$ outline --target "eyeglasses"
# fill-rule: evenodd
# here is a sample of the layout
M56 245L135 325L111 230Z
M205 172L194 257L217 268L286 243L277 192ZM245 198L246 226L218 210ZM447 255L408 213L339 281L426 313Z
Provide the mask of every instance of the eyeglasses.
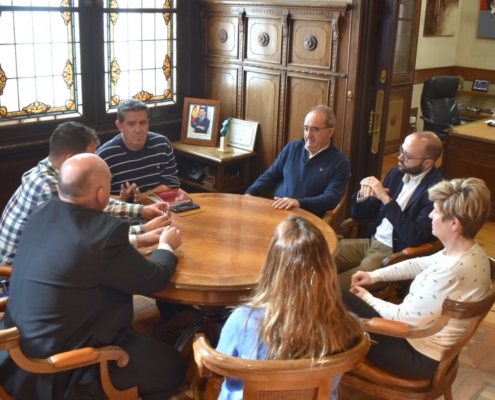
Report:
M319 131L330 128L334 128L331 126L320 128L316 127L312 127L304 125L305 126L301 126L301 130L304 132L309 132L309 131L313 134L317 134Z
M429 157L423 158L410 157L407 153L404 152L403 147L404 146L400 146L399 149L399 151L400 155L404 157L404 162L408 162L409 160L418 159L422 160L429 159Z

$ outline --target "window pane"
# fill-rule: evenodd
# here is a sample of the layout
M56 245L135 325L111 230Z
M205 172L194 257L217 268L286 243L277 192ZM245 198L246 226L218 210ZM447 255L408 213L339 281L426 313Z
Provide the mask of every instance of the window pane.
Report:
M25 7L32 6L41 6L60 7L61 1L63 0L1 0L0 5L9 6L27 6ZM78 7L79 0L73 0L72 2L74 7Z
M413 18L414 14L415 0L400 0L399 9L399 18Z
M410 56L411 39L412 29L412 21L405 21L399 20L398 23L396 41L394 58L393 73L396 74L400 74L407 73Z
M79 53L79 43L75 41L75 31L79 21L77 12L61 12L59 7L71 7L78 4L69 0L49 0L35 1L14 0L8 5L25 6L26 10L3 11L0 17L0 125L27 122L55 119L57 115L66 114L70 117L79 116L82 110L81 93L78 89L80 69L77 57ZM57 11L32 11L26 6L56 7Z
M142 0L138 1L114 0L106 0L107 12L104 16L104 23L107 28L105 32L105 59L107 60L105 68L107 86L106 99L107 110L114 113L120 102L126 99L133 98L143 101L150 106L174 104L176 98L175 93L175 74L171 73L176 64L176 54L174 50L176 17L176 13L164 13L164 8L172 8L175 3L170 0ZM146 9L146 13L134 10L140 7ZM117 9L127 12L111 12Z

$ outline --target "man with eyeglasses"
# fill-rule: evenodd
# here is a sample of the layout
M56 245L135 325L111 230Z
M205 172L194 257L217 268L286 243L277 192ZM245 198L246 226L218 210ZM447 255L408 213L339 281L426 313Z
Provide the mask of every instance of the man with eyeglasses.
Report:
M373 226L364 239L345 239L340 241L338 254L335 260L338 268L341 288L349 289L352 275L358 271L372 271L381 267L381 263L384 258L407 247L411 247L437 240L432 234L432 224L428 216L433 209L433 204L428 198L428 188L444 179L434 163L442 154L442 142L434 132L417 132L408 135L400 149L398 166L390 171L382 182L373 176L365 178L360 182L362 188L353 195L351 202L351 217L357 221L374 220Z
M300 207L322 218L327 210L335 208L344 194L350 174L350 167L348 159L331 143L335 130L335 118L333 110L323 105L312 108L305 118L304 125L301 129L304 135L303 139L291 142L286 145L275 161L266 172L262 174L246 192L246 195L260 196L270 192L275 189L273 207L277 209L288 209Z

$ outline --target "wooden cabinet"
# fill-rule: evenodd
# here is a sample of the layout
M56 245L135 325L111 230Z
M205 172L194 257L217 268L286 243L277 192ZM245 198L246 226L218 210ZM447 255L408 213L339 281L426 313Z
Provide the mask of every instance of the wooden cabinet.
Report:
M259 128L256 144L257 159L253 167L252 181L270 166L286 143L302 138L301 126L307 113L311 107L321 104L328 105L334 109L338 119L337 133L334 138L334 144L346 153L343 136L346 95L349 49L350 14L346 3L296 2L223 1L201 0L202 33L202 78L205 97L222 101L220 120L231 117L259 122Z
M250 184L251 164L251 159L257 154L255 153L231 147L228 147L228 152L220 152L217 148L185 144L178 142L171 142L178 167L181 185L186 191L194 192L244 193ZM201 170L203 173L198 173L194 178L193 170ZM206 171L209 172L210 179L205 179Z
M445 179L476 177L484 180L492 195L490 220L495 221L495 207L493 195L495 192L495 163L495 128L489 126L483 121L477 121L464 125L460 125L452 128L452 132L446 135L446 143L442 163L442 173Z

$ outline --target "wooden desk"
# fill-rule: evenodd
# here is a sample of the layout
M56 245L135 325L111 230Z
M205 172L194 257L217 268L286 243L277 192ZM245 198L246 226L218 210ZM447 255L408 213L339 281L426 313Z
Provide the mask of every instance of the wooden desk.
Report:
M490 190L492 194L492 205L491 209L490 220L495 221L495 208L494 204L495 192L495 127L488 126L484 120L469 123L469 124L456 126L452 128L450 133L446 136L446 144L443 157L441 170L443 175L446 179L473 177L483 179Z
M173 223L182 233L183 243L175 252L179 259L177 269L167 288L152 295L157 299L187 304L198 305L204 313L204 320L187 331L176 345L180 349L197 330L206 325L206 334L214 346L218 337L218 331L214 324L226 317L225 306L239 304L242 297L249 295L258 282L259 272L264 263L271 238L277 225L291 214L297 214L313 222L324 234L333 254L337 246L337 238L333 230L323 220L308 212L298 208L293 211L277 210L272 207L273 200L243 195L207 193L209 194L189 194L195 203L199 204L205 212L184 217L173 213Z

